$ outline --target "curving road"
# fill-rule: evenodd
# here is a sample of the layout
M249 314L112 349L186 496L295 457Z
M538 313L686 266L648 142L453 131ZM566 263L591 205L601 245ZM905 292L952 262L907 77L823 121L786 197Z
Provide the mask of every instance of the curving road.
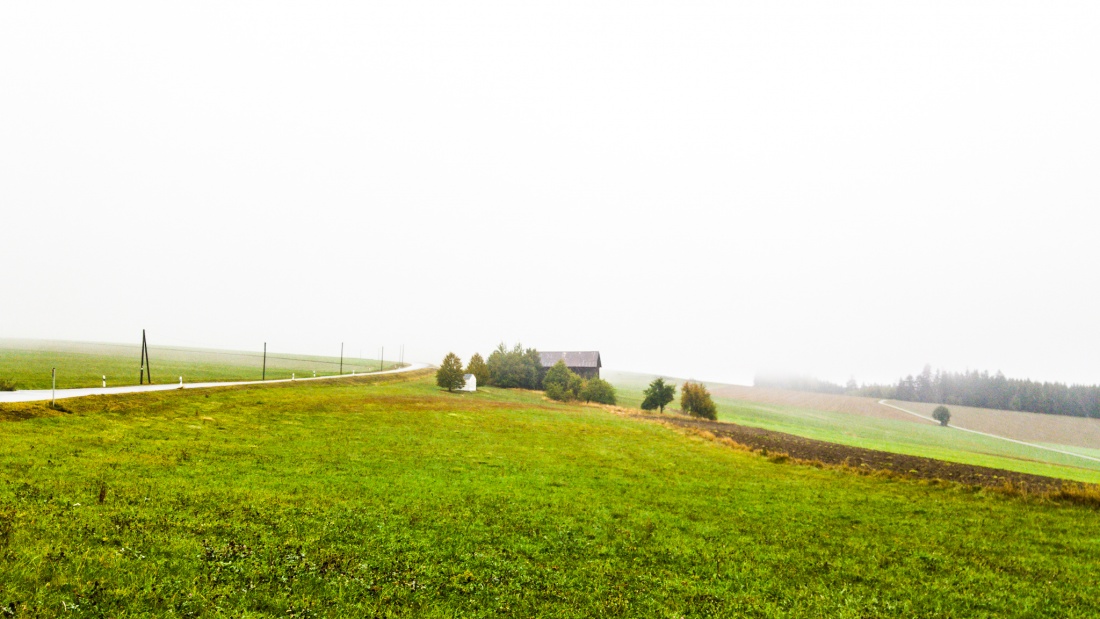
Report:
M173 384L137 385L100 388L85 388L59 389L54 392L48 389L0 392L0 402L21 402L48 401L52 398L65 399L89 396L186 389L200 389L247 385L252 385L321 380L335 380L357 376L370 376L408 372L428 368L428 363L410 363L405 367L389 370L355 374L260 381L212 382Z

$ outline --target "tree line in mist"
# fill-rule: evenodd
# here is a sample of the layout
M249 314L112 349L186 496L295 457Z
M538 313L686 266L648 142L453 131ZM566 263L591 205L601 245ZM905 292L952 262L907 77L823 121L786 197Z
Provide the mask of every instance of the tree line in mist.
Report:
M1100 418L1100 386L1070 385L1059 383L1006 378L1003 373L971 370L963 372L935 371L927 364L919 375L907 375L894 384L857 384L854 379L843 385L802 376L756 376L754 386L872 397L886 399L1010 410L1083 417Z

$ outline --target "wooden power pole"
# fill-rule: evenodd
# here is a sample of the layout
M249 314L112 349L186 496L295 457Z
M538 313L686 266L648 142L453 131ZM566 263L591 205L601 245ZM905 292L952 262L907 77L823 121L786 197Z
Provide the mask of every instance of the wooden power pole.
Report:
M141 369L139 375L139 384L144 384L146 376L148 379L149 384L152 384L151 373L151 368L149 362L148 347L147 345L146 332L143 328L142 339L141 362Z

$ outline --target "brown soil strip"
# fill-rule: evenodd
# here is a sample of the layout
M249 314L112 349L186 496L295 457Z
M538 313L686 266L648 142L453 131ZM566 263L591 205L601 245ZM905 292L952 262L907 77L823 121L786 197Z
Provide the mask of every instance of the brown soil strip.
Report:
M1067 486L1082 486L1078 483L1050 477L945 461L930 458L893 453L844 445L806 438L784 433L723 422L706 421L675 416L647 415L638 414L633 417L666 423L685 428L706 431L750 448L778 455L785 454L794 459L846 466L869 471L888 471L902 476L920 479L936 479L986 487L1002 488L1009 486L1029 492L1046 492L1060 490Z

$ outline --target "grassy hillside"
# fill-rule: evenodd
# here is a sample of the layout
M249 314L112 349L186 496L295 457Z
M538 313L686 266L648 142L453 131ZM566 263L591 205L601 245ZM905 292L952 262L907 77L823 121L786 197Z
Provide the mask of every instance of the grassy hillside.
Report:
M941 427L884 407L882 417L871 415L860 407L881 406L872 401L852 403L848 413L842 405L833 410L778 404L774 394L762 392L760 397L768 402L721 397L722 385L713 385L720 420L848 445L1048 476L1100 484L1100 463L991 438ZM606 377L616 386L624 403L636 406L641 400L641 392L650 379L647 375L619 372L605 372ZM1089 449L1048 443L1048 446L1089 455ZM753 396L750 388L735 391L742 398ZM793 394L796 402L812 402L815 396L800 400L800 394ZM1096 420L1076 420L1085 423Z
M0 378L14 381L19 389L48 389L51 385L51 368L57 368L57 388L99 387L105 374L109 386L138 384L140 368L140 346L90 343L0 339ZM263 350L250 352L196 349L150 346L149 355L154 380L158 383L175 383L181 375L189 382L259 380L263 374ZM339 374L340 358L268 352L266 379L291 378L292 373L300 377ZM379 369L379 360L344 358L343 369L345 373L374 371ZM385 362L386 369L397 366L392 362Z
M1089 508L785 464L598 409L549 403L536 393L485 389L468 395L436 390L429 372L417 378L365 377L337 385L297 384L88 398L66 402L73 414L56 414L38 405L3 405L0 415L0 517L0 607L22 617L41 616L505 616L1004 617L1091 617L1100 613L1100 602L1092 592L1100 562L1100 518Z

